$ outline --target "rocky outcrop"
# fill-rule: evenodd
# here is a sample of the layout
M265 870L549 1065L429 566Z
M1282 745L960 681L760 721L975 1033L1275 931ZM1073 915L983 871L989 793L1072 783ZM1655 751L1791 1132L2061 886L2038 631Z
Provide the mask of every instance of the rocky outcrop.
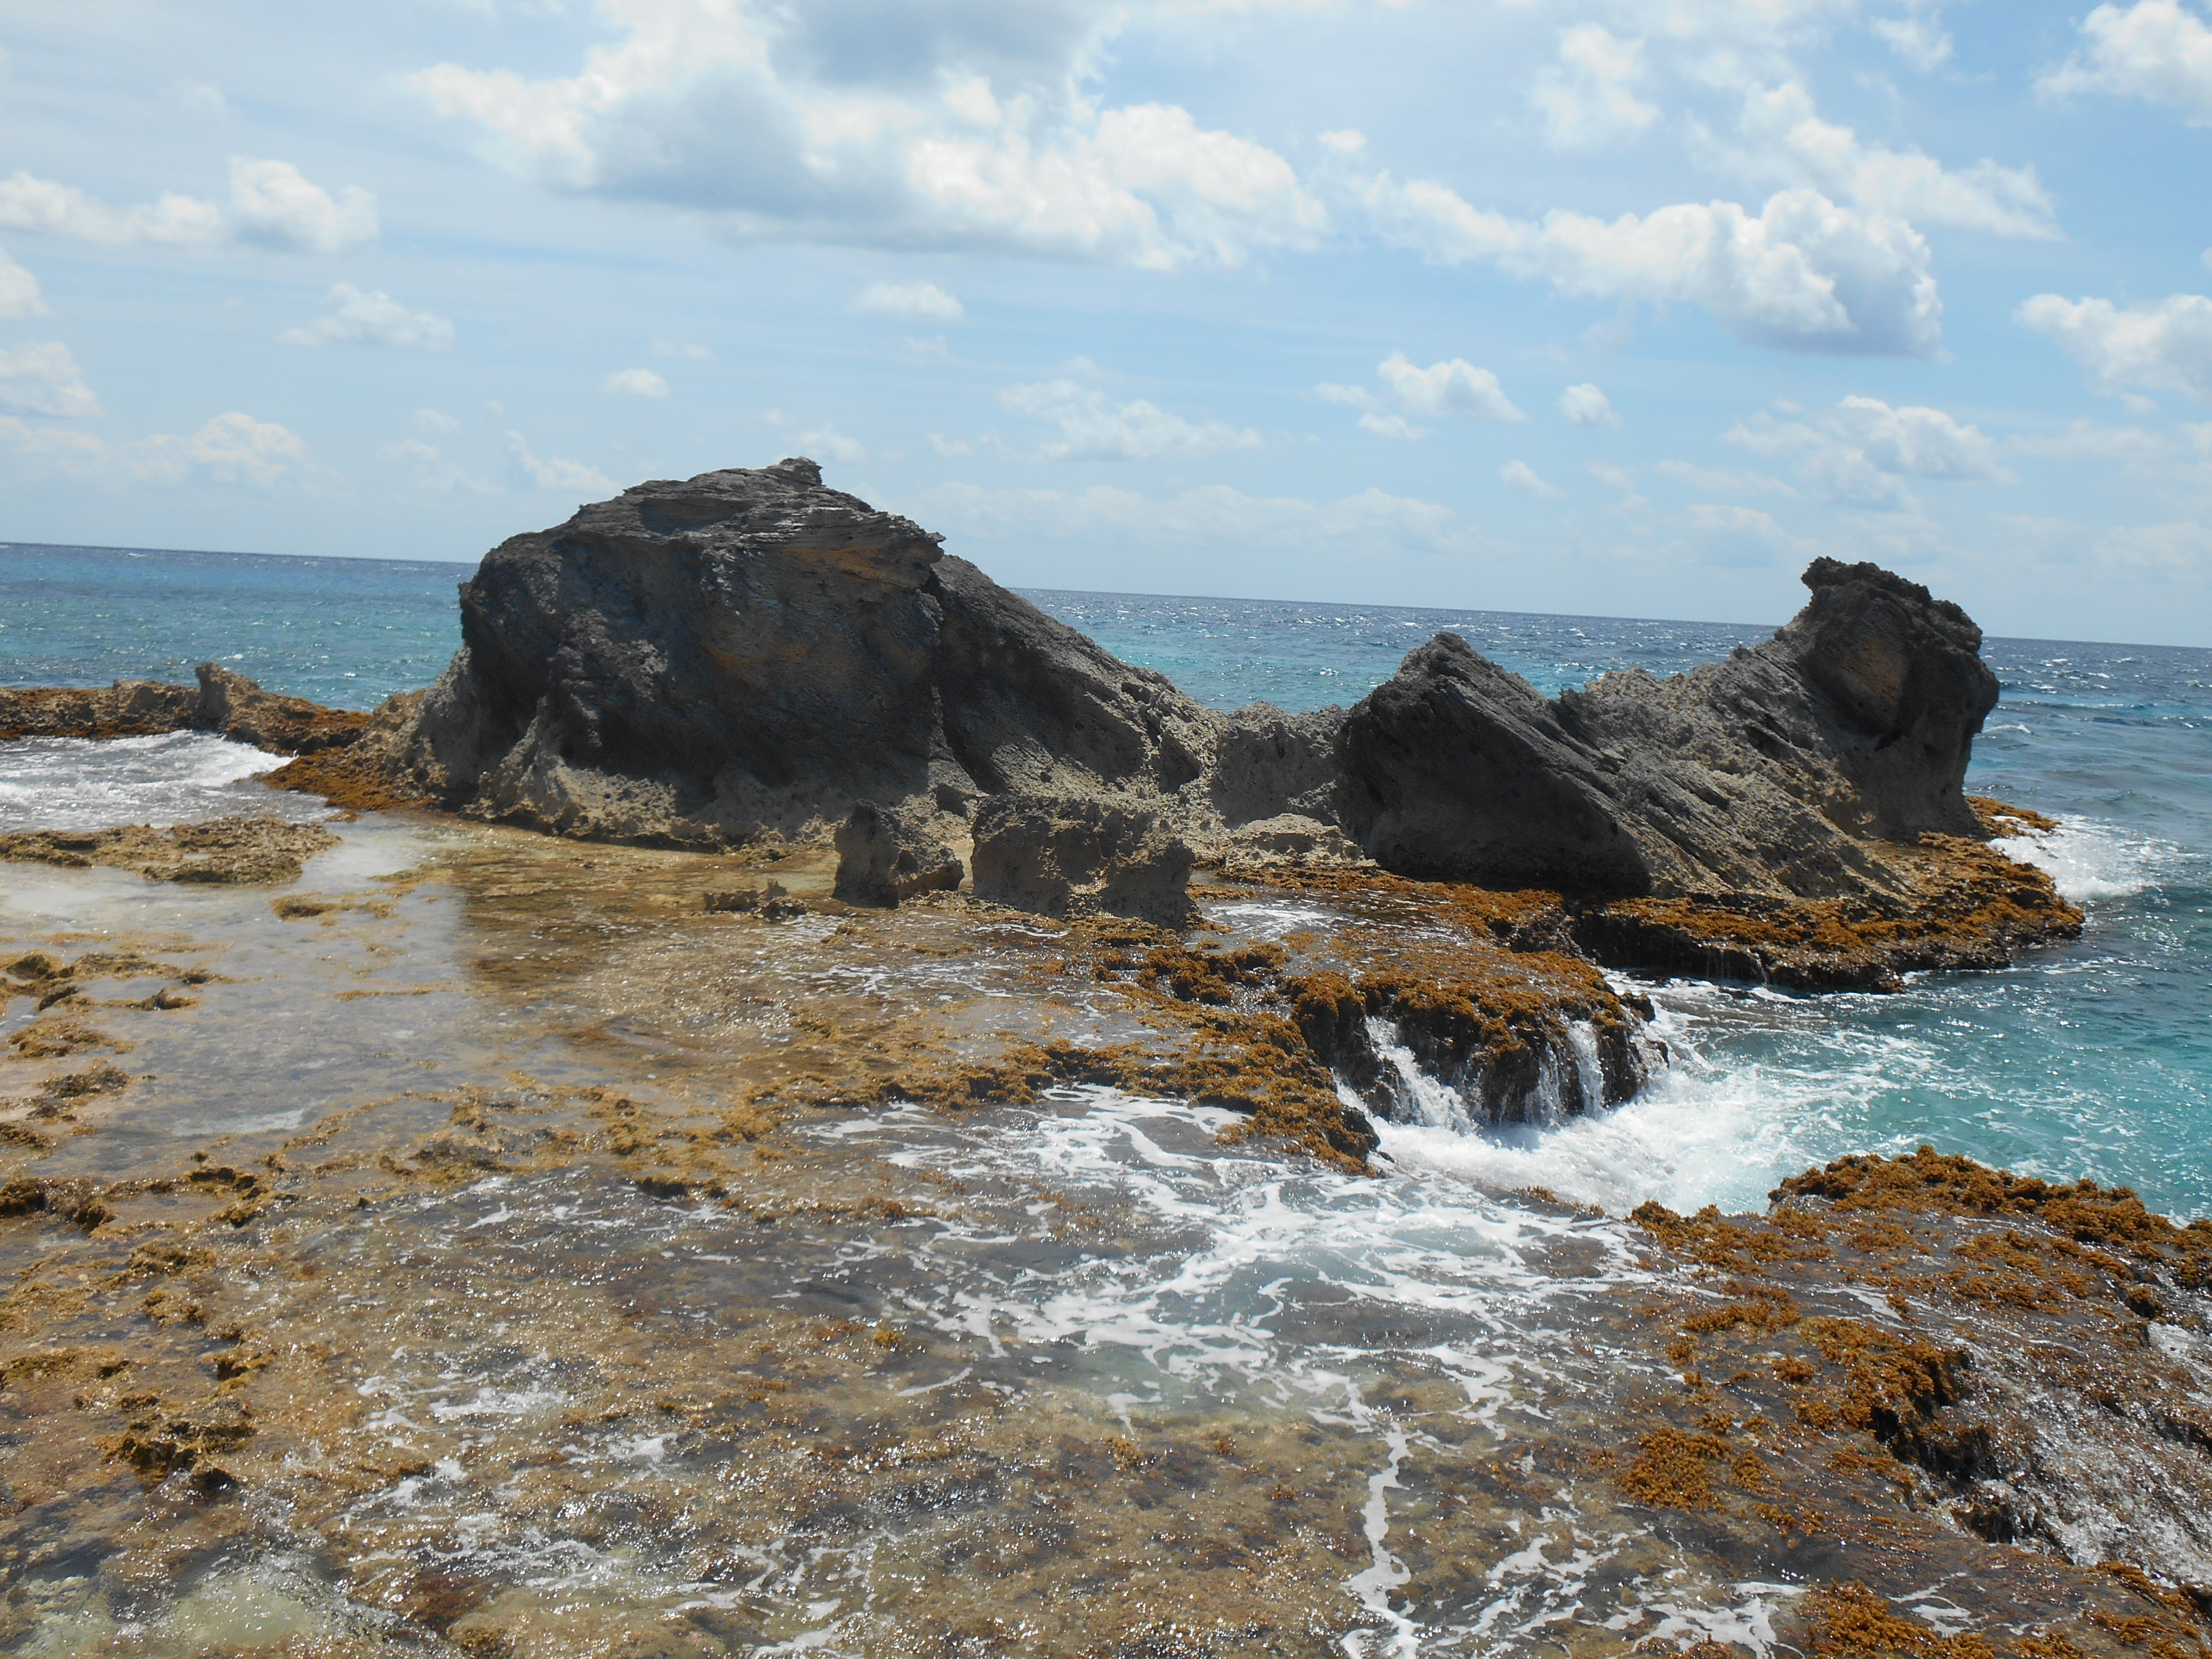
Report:
M1109 914L1179 928L1188 924L1192 912L1187 886L1194 854L1156 814L1093 799L1008 793L988 799L976 814L972 864L975 896L1040 915L1060 916Z
M142 681L118 681L106 688L0 689L0 740L27 738L108 738L198 730L276 752L302 756L344 747L357 740L370 721L368 715L264 692L254 681L210 661L197 668L197 687Z
M1130 667L954 557L915 523L823 486L814 462L793 459L762 471L728 471L637 486L546 532L512 538L490 552L461 592L462 649L399 737L397 761L433 799L473 813L580 835L706 846L845 817L856 800L955 802L1019 788L1171 793L1202 774L1214 719L1157 674Z
M962 863L952 850L900 816L868 801L861 801L837 831L834 841L838 857L833 896L847 903L889 908L922 892L957 890L964 875Z
M1925 831L1979 838L1986 834L1961 791L1972 740L1996 698L1996 681L1978 655L1981 633L1959 609L1875 567L1819 560L1804 574L1813 602L1769 641L1663 682L1639 670L1614 673L1550 701L1447 634L1412 653L1398 675L1349 712L1342 729L1342 821L1378 863L1406 873L1499 886L1540 886L1596 897L1729 894L1808 897L1900 890L1880 843L1912 844Z

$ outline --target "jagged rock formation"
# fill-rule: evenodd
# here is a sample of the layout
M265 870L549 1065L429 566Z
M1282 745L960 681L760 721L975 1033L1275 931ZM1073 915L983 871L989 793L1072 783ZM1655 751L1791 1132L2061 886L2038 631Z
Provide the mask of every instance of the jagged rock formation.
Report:
M1194 854L1155 813L1091 799L1009 793L992 798L978 811L975 824L974 889L980 898L1042 915L1058 916L1109 914L1180 928L1190 920L1192 908L1187 888Z
M114 735L190 726L301 755L270 781L357 807L423 804L589 838L714 849L764 837L840 840L852 902L879 904L945 878L954 846L973 839L978 892L1051 913L1091 908L1180 921L1189 861L1278 872L1365 859L1399 876L1560 894L1563 939L1613 964L1771 978L1810 988L1889 986L1911 968L1993 964L2016 945L2079 929L2047 880L1981 849L1990 831L1960 793L1972 741L1998 694L1975 626L1959 608L1874 565L1814 562L1805 611L1763 644L1668 680L1629 670L1548 700L1448 633L1412 652L1396 675L1351 709L1211 711L1002 589L915 523L823 486L814 462L645 483L494 550L461 592L463 647L437 684L360 716L274 697L210 664L198 686L0 693L0 735Z
M1202 775L1213 721L1158 675L1131 667L939 549L937 536L823 484L814 462L793 459L760 471L729 471L635 487L551 530L502 543L461 591L463 648L396 740L397 762L433 798L477 814L584 835L706 845L845 817L855 800L924 800L942 807L1019 787L1170 793Z
M141 681L118 681L108 688L0 689L0 740L28 738L108 738L188 731L210 732L276 752L302 755L343 748L356 741L369 724L370 716L263 691L254 681L210 661L198 665L196 687Z
M839 857L833 896L844 902L888 908L921 892L957 890L963 878L963 868L956 853L895 813L862 800L836 832L834 843Z
M1349 712L1342 732L1344 823L1377 861L1403 873L1504 886L1541 886L1599 896L1758 893L1813 897L1894 886L1878 842L1913 843L1923 831L1981 838L1985 833L1961 790L1972 740L1997 696L1996 680L1979 658L1980 630L1956 607L1875 566L1819 560L1804 574L1813 602L1769 641L1667 681L1639 670L1615 672L1550 702L1448 634L1411 653L1398 675Z

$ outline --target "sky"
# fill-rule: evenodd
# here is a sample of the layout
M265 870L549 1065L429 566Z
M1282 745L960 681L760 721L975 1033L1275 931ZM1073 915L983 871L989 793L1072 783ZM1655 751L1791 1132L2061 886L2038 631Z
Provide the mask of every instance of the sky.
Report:
M1767 623L1796 611L1810 558L1873 559L1928 585L2003 635L2212 645L2212 7L2194 0L401 0L343 9L239 0L9 0L0 43L0 538L459 562L639 481L811 455L834 485L913 517L1006 583L1032 586Z

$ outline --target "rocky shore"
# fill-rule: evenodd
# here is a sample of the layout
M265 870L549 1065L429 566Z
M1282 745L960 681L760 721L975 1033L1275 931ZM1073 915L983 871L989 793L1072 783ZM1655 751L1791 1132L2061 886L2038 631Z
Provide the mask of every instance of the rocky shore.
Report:
M1123 663L797 461L639 488L493 550L463 592L463 648L438 683L362 716L272 696L210 665L191 687L0 692L0 738L213 732L292 757L270 777L356 815L324 829L269 821L0 836L0 866L39 900L1 940L0 1646L52 1652L665 1656L744 1652L1206 1656L1430 1652L2203 1655L2212 1620L2212 1225L2173 1226L2124 1190L2014 1180L1954 1158L1853 1158L1784 1182L1764 1216L1616 1215L1387 1172L1377 1123L1521 1132L1629 1102L1670 1063L1632 972L1884 991L1915 970L1990 968L2081 927L2048 878L1991 843L2053 827L2032 811L1962 793L1970 745L1997 695L1965 614L1875 566L1814 563L1807 608L1770 641L1674 680L1620 673L1551 700L1443 634L1351 710L1214 712ZM318 863L337 846L397 848L386 865Z

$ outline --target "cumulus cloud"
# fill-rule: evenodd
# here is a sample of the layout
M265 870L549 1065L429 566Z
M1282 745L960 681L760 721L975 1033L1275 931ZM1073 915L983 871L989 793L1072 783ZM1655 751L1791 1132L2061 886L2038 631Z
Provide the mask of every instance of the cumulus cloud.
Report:
M663 357L695 361L711 361L715 355L710 347L685 338L663 337L655 338L652 348L654 355Z
M1637 98L1632 88L1644 79L1641 40L1620 40L1601 25L1589 24L1565 30L1560 38L1559 64L1538 72L1529 99L1543 118L1551 144L1559 149L1583 149L1637 137L1661 120L1659 107Z
M1605 393L1593 383L1583 383L1568 387L1561 395L1558 405L1560 412L1574 425L1589 428L1618 428L1621 423L1621 418Z
M1870 507L1902 508L1912 506L1906 479L2015 483L2018 477L2003 463L1996 443L1974 425L1960 423L1945 411L1925 406L1893 407L1878 399L1853 395L1815 422L1778 422L1765 414L1740 423L1725 435L1726 441L1771 458L1790 460L1819 495L1827 499Z
M46 314L39 283L33 275L11 258L4 251L0 251L0 319L18 319Z
M299 252L331 252L378 237L380 228L374 195L350 185L334 197L285 161L238 156L231 158L228 203L167 192L152 204L120 210L99 201L76 187L40 179L21 169L0 182L0 226L112 245L204 246L232 242Z
M64 416L88 416L100 414L99 400L85 381L68 347L59 341L27 345L14 350L0 350L0 409L14 414Z
M854 311L867 314L946 322L963 320L965 308L955 295L925 280L902 284L879 282L871 284L856 295L850 307Z
M611 373L603 382L601 389L606 392L665 399L670 393L665 377L653 371L642 368L630 368Z
M1542 479L1525 461L1516 459L1501 467L1498 475L1502 482L1521 492L1539 499L1556 499L1563 497L1566 492Z
M306 443L280 424L258 421L242 412L234 411L216 416L191 435L156 434L114 447L92 434L74 428L33 426L16 416L0 416L0 447L50 475L57 472L110 484L173 486L195 480L269 489L302 473Z
M726 0L607 0L622 39L590 49L577 74L539 79L443 63L410 76L408 84L436 111L475 128L494 161L556 188L714 212L732 231L904 247L988 248L1167 268L1194 262L1234 265L1266 249L1313 245L1328 218L1282 156L1253 140L1200 126L1183 107L1155 104L1101 110L1078 93L1085 52L1113 21L1096 7L1043 0L1019 8L871 8L864 17L849 3L772 9Z
M2058 97L2087 91L2135 98L2179 111L2190 125L2212 125L2212 27L2192 9L2176 0L2139 0L2135 5L2100 4L2080 25L2086 43L2066 64L2045 74L2038 82L2039 91Z
M1812 544L1791 535L1769 512L1735 504L1699 503L1687 508L1684 520L1698 544L1706 563L1728 568L1759 568L1771 564L1785 556L1793 562L1812 550Z
M1443 264L1487 263L1516 277L1547 280L1558 292L1577 298L1699 304L1740 340L1787 349L1855 355L1929 356L1939 343L1942 307L1925 240L1906 222L1840 206L1815 190L1789 191L1773 196L1756 216L1735 203L1681 204L1608 222L1561 210L1533 222L1475 209L1443 185L1418 181L1400 184L1383 174L1364 186L1364 204L1382 234Z
M1041 447L1039 459L1143 460L1172 455L1193 455L1261 447L1260 434L1221 422L1193 422L1142 399L1117 403L1103 392L1071 380L1011 386L1000 395L1003 406L1059 428L1061 435Z
M450 344L454 332L451 322L425 311L412 311L381 291L365 291L342 282L332 286L326 295L327 313L313 323L285 331L280 337L286 343L310 346L343 343L439 349Z
M1314 390L1324 400L1348 404L1361 410L1359 427L1389 440L1413 441L1430 435L1431 428L1416 425L1410 416L1435 420L1449 416L1519 422L1527 417L1505 395L1494 373L1459 358L1443 360L1425 368L1415 365L1401 352L1394 352L1376 369L1382 392L1361 386L1321 382Z
M519 477L531 487L544 490L579 494L590 500L616 494L617 486L594 466L556 456L541 459L534 454L523 434L510 429L506 434L507 447Z
M1662 460L1652 468L1661 475L1680 483L1702 494L1711 495L1739 495L1771 494L1796 499L1800 493L1786 482L1765 473L1735 468L1712 468L1679 460Z
M1716 147L1715 159L1746 176L1808 187L1870 211L1926 225L1952 226L2010 238L2056 239L2055 203L2033 167L2006 167L1988 158L1956 170L1917 150L1897 150L1863 142L1852 128L1820 119L1809 94L1796 81L1770 88L1753 88L1746 95L1741 126L1748 147L1733 151Z
M1951 35L1942 28L1939 12L1924 18L1916 15L1869 21L1869 27L1900 60L1920 73L1932 73L1953 58L1955 45Z
M2123 307L2100 297L2070 301L2056 294L2042 294L2025 301L2014 314L2020 325L2051 337L2104 392L2119 392L2124 386L2184 392L2200 398L2212 398L2212 297L2179 293L2160 301Z

